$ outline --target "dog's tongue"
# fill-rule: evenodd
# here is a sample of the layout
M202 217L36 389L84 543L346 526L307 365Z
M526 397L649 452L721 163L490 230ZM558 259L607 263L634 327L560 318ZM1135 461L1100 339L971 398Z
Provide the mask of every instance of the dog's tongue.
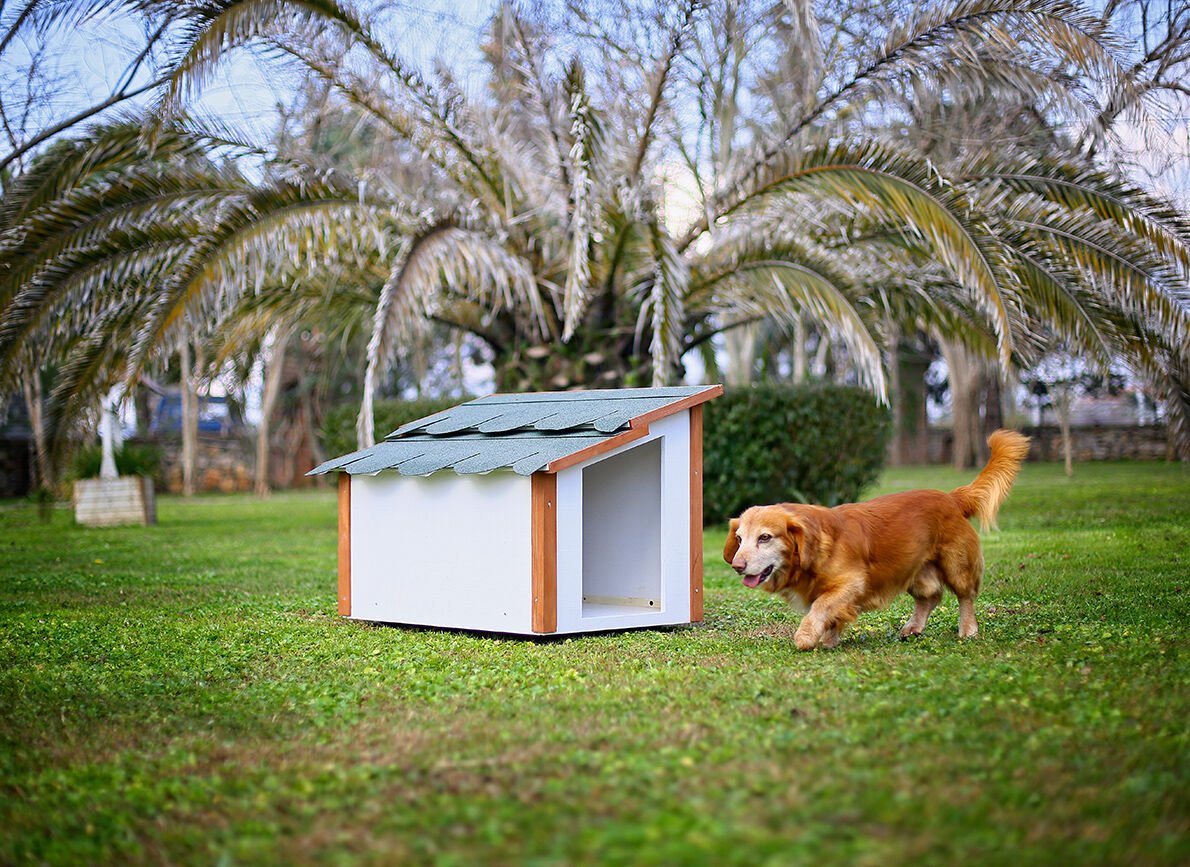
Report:
M761 576L759 573L755 575L745 575L741 578L744 585L750 588L754 588L758 586L761 581Z

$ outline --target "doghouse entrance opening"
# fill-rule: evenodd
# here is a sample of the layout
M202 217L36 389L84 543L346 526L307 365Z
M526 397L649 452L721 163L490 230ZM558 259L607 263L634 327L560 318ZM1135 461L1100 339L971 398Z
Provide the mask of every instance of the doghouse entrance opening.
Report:
M592 617L662 610L661 539L661 440L655 440L583 469L582 617Z

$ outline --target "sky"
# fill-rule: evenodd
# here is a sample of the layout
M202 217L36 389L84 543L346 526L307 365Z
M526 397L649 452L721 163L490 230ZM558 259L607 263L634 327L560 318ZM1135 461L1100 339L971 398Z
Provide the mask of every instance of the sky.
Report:
M104 15L50 31L44 36L47 50L40 59L37 82L31 94L38 107L30 114L30 130L42 128L106 98L117 85L145 39L141 28L126 15ZM411 3L398 0L384 4L388 11L383 21L371 21L381 39L406 61L427 72L438 58L454 69L475 68L479 61L477 42L495 4L492 0L423 0ZM233 125L267 141L277 124L276 106L291 99L297 79L277 64L260 58L253 50L230 54L219 72L203 86L201 96L190 104L194 111L210 113ZM30 89L26 84L30 61L40 41L37 34L29 33L14 40L0 57L0 88L7 104L17 104ZM140 71L136 83L149 81L148 70ZM135 101L135 105L148 105L147 97ZM10 14L0 19L7 26Z

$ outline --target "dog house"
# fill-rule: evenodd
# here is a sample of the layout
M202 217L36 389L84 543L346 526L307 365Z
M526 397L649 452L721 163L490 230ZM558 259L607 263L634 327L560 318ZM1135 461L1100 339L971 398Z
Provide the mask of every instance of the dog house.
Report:
M702 404L723 392L718 385L488 396L403 426L374 446L324 463L310 475L339 471L339 613L355 619L533 635L572 633L690 623L702 618Z

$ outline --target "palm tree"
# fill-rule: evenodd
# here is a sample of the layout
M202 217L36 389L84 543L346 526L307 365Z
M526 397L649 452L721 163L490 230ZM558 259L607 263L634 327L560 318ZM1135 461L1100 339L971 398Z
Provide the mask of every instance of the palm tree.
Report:
M1054 123L1051 112L990 81L978 91L942 92L917 82L906 105L907 122L895 129L947 175L968 187L985 215L990 235L1002 243L1011 278L1025 286L1015 307L1025 315L1017 327L1028 340L1018 340L1012 361L1019 367L1031 367L1054 333L1063 334L1093 366L1105 371L1116 358L1130 358L1145 377L1171 396L1179 390L1169 375L1186 310L1175 302L1165 309L1165 299L1177 299L1187 274L1186 243L1188 222L1178 211L1101 170ZM953 404L955 466L971 466L987 457L980 453L986 431L1000 424L978 418L977 393L986 385L994 395L999 377L996 361L983 358L968 342L921 317L901 325L931 331L948 363ZM1159 346L1163 360L1155 365L1150 353ZM990 416L999 411L998 400L984 407ZM900 264L902 275L920 270Z
M22 371L55 365L48 424L52 446L47 465L59 465L73 427L114 384L133 380L154 360L205 342L220 315L243 290L284 274L273 245L285 244L289 272L353 260L361 242L351 214L362 210L357 189L336 185L334 179L281 176L251 184L229 159L216 163L207 156L222 143L211 135L177 129L159 130L151 150L146 150L142 124L128 123L99 128L91 137L57 144L7 188L0 218L0 393L12 394Z
M487 95L471 95L447 72L425 79L389 50L351 9L332 0L302 4L227 0L185 9L189 25L160 99L157 148L187 139L178 113L185 98L230 50L254 43L298 65L353 105L392 146L394 171L357 178L293 167L257 186L242 181L167 219L126 209L90 228L112 251L39 246L25 225L49 199L9 218L14 252L59 275L55 280L14 275L0 291L0 389L54 309L80 296L125 299L63 328L79 338L57 404L97 393L90 386L137 369L187 319L208 325L265 278L304 274L350 258L385 275L372 318L358 435L362 445L371 442L371 398L393 358L438 323L487 343L503 388L671 382L685 353L750 322L771 321L795 329L810 320L838 337L860 381L885 394L881 343L887 322L924 323L1010 365L1041 323L1074 344L1123 353L1177 388L1190 318L1180 299L1190 244L1184 219L1159 202L1103 172L1012 152L944 174L934 162L871 133L871 118L907 80L937 81L952 89L980 79L1033 96L1056 91L1071 105L1076 93L1010 59L1046 53L1077 84L1113 80L1118 70L1099 22L1071 4L1049 0L964 0L927 9L888 31L883 44L857 63L821 63L777 110L740 119L741 94L722 86L712 111L701 110L708 54L695 51L721 21L718 8L691 0L667 12L635 42L614 32L582 33L568 41L568 53L543 48L543 28L506 5L493 21L493 79ZM696 216L680 227L657 182L676 159L695 180ZM786 49L814 35L810 6L792 1L776 14ZM73 256L88 270L95 255L116 279L104 285L60 276ZM736 39L710 61L727 61L744 41ZM195 168L195 176L226 177L230 168ZM124 171L146 173L130 151Z

